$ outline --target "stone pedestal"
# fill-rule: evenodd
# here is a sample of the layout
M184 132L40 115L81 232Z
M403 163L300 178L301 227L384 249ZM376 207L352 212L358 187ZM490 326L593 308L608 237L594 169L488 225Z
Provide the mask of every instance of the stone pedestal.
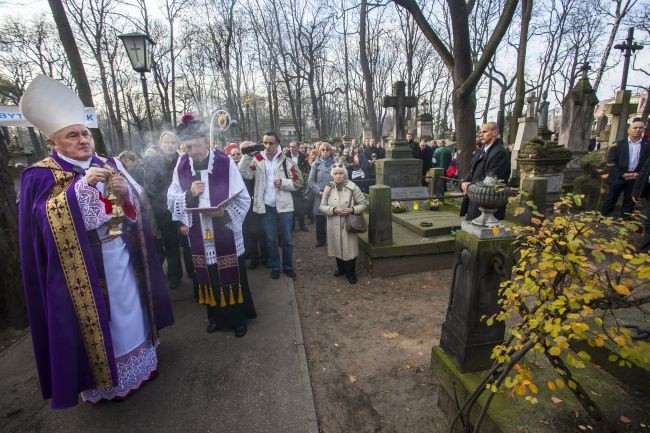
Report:
M519 187L523 189L524 181L528 178L539 177L547 179L547 207L558 201L562 193L562 189L564 181L564 171L567 164L573 158L569 157L564 157L560 158L519 158L518 161L520 169L520 183Z
M518 167L517 162L518 154L522 146L531 138L537 136L538 130L538 125L537 118L533 117L523 117L518 120L519 122L515 141L511 155L511 161L512 177L518 177Z
M401 149L393 149L392 145L387 152L389 157L375 161L376 167L376 184L381 185L386 185L392 187L416 187L421 185L422 162L421 160L408 157L401 159L395 159L395 153L400 153ZM410 156L410 150L406 153Z
M495 314L499 312L498 292L501 282L509 279L513 265L512 252L514 239L511 232L500 231L496 236L490 229L482 230L468 227L467 222L463 227L480 232L472 234L464 230L457 232L456 238L455 261L448 309L442 329L440 347L458 361L460 371L464 373L488 369L494 361L489 358L493 348L503 341L505 327L502 322L496 322L491 327L481 320L482 316Z
M374 185L369 187L369 205L368 240L371 244L378 245L390 245L392 242L392 223L391 200L391 188L384 185Z

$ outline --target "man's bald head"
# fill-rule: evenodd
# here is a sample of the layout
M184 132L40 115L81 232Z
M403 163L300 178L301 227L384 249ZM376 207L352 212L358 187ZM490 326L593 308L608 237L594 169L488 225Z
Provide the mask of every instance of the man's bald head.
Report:
M486 122L482 127L479 135L480 137L481 143L485 146L489 145L495 142L498 137L499 132L497 122Z

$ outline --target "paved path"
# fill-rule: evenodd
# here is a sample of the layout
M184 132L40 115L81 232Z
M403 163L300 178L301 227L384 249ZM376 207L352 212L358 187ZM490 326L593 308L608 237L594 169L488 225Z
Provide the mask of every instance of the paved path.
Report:
M241 339L235 338L232 332L205 333L207 322L204 307L197 305L192 298L190 286L187 282L172 295L176 324L162 331L158 353L160 377L123 403L108 402L97 405L81 404L73 409L53 411L40 397L29 335L0 355L0 432L139 432L174 433L178 432L261 433L318 433L316 417L292 280L283 275L279 280L271 280L267 268L248 271L258 318L249 322L247 335Z

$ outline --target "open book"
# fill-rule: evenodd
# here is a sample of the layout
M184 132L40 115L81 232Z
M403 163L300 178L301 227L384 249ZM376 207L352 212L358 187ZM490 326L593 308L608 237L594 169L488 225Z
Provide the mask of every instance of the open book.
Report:
M227 204L231 201L238 197L242 190L237 193L231 196L220 203L216 206L207 206L203 207L202 204L204 203L209 204L209 198L205 199L199 199L199 207L195 208L186 208L185 211L188 212L204 212L215 211L220 209L224 209ZM204 193L203 193L198 196L201 197Z

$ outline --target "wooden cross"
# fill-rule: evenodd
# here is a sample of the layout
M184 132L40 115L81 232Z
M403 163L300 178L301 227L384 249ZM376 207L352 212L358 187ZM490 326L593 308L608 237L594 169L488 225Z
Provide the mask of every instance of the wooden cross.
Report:
M411 96L406 96L406 83L403 81L398 81L393 84L392 91L392 95L388 96L384 96L383 103L384 108L390 107L394 108L394 117L393 140L401 140L405 139L406 108L417 106L417 97Z

